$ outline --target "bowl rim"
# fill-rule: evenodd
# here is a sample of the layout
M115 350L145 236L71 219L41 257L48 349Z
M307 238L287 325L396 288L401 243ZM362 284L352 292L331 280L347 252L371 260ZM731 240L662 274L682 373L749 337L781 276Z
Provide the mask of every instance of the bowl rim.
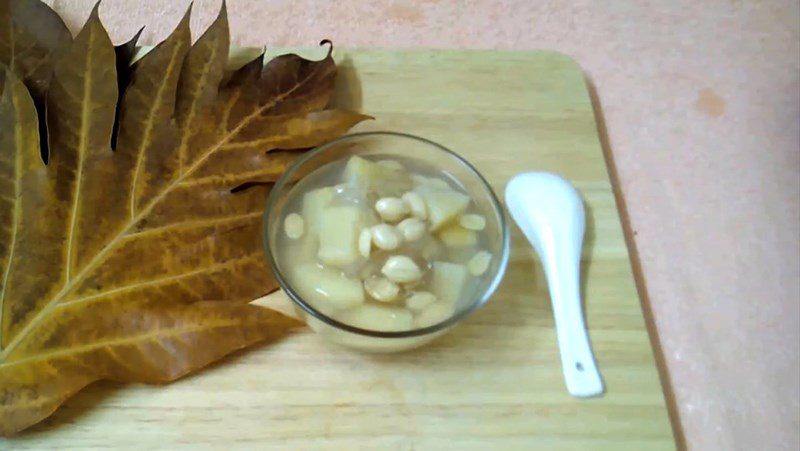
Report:
M279 285L294 303L315 318L337 329L364 336L383 338L408 338L428 335L451 327L487 303L497 290L505 274L510 256L510 233L505 211L497 196L489 183L472 164L455 152L431 140L407 133L388 131L369 131L347 134L327 142L307 152L299 158L280 176L271 189L262 217L262 245L272 272ZM362 138L368 136L390 136L414 140L425 143L450 155L468 168L484 186L499 217L501 237L501 257L494 276L484 292L468 307L452 315L446 320L430 326L402 331L379 331L361 328L338 321L316 309L292 289L285 276L280 270L269 243L270 230L269 215L277 202L279 193L295 172L308 161L335 145L345 141ZM279 225L281 221L275 221Z

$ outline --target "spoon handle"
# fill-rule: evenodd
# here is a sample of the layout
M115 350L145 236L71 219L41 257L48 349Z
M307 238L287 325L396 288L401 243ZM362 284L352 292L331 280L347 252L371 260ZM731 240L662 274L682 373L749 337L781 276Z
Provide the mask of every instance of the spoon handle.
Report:
M570 394L577 397L588 397L600 395L605 390L592 352L581 306L579 279L580 251L572 258L565 253L557 254L545 245L541 257L544 263L553 309L565 383Z

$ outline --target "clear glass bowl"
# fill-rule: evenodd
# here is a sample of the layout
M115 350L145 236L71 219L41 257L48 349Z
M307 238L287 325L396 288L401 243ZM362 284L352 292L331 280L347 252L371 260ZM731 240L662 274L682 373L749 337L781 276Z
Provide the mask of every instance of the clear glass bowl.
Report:
M509 230L503 210L491 187L472 165L452 151L430 140L406 134L390 132L368 132L348 135L325 144L307 153L291 166L276 183L271 192L263 218L263 241L268 261L279 284L294 302L297 312L315 332L330 341L363 351L378 352L394 352L418 347L445 333L460 321L487 302L500 284L509 259ZM367 330L343 323L327 315L302 298L287 279L283 259L272 250L278 251L277 240L282 228L283 209L291 191L299 180L328 163L347 158L353 155L383 158L416 159L440 169L467 192L486 219L487 249L493 256L492 262L477 288L465 294L457 305L455 313L446 320L430 327L394 332Z

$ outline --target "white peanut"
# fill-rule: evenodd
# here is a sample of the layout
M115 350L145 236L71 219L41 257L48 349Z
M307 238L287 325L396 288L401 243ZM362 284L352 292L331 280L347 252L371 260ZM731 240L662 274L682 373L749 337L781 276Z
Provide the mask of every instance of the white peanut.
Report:
M418 240L424 235L426 228L425 224L420 219L414 218L407 218L402 221L396 226L398 231L403 237L406 242L410 242Z
M299 239L303 235L304 231L304 222L303 217L296 213L291 213L285 218L284 225L284 230L286 234L290 239L295 240Z
M380 271L390 280L397 283L410 283L420 280L422 276L422 273L418 265L409 257L400 255L401 256L393 256L388 259Z
M486 251L480 251L475 254L469 261L467 264L467 267L470 273L474 276L479 276L486 272L488 268L491 261L491 254Z
M395 222L405 217L408 213L408 208L404 202L400 198L392 197L386 197L378 200L375 205L375 208L379 215L384 221Z
M408 309L414 312L419 312L423 310L428 306L432 304L437 300L435 296L431 293L426 291L420 291L414 293L405 300L405 304Z
M480 231L484 229L486 225L486 220L483 216L476 214L464 214L459 219L459 224L463 227L467 229L476 231Z
M400 287L395 283L383 277L370 277L364 281L364 288L370 297L381 302L390 302L396 299L400 291Z
M426 206L422 197L418 193L414 192L406 192L401 198L410 211L413 217L418 219L423 220L427 219L427 211Z
M369 258L371 251L372 238L372 233L369 228L364 228L360 233L358 240L358 249L360 254L365 258Z
M397 248L401 244L402 238L401 236L393 226L386 224L379 224L371 228L372 241L378 249L387 250L392 250Z

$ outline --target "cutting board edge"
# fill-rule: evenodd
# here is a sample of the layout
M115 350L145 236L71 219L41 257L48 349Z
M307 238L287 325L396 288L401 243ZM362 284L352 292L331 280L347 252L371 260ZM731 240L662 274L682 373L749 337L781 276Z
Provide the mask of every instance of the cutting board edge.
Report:
M651 302L646 285L642 262L640 257L630 214L627 207L620 177L611 147L607 131L606 124L598 92L591 78L585 71L581 70L593 110L599 142L604 158L606 169L615 199L615 204L619 217L627 250L629 262L654 358L658 372L659 379L667 408L673 435L677 448L683 450L688 448L679 413L679 408L668 369L667 362L656 325Z

